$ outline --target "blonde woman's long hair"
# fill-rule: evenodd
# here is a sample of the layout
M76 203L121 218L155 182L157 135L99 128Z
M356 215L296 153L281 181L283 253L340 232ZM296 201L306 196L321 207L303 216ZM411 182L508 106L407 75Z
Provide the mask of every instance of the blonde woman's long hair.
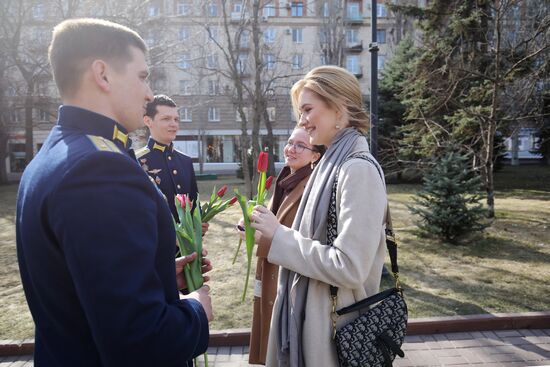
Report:
M299 102L299 97L301 92L305 88L314 92L330 107L348 115L349 122L349 126L355 128L365 135L368 132L370 123L368 114L364 107L363 100L359 84L355 76L343 68L330 65L316 67L306 74L304 78L296 82L291 89L291 97L293 109L298 123L300 119Z

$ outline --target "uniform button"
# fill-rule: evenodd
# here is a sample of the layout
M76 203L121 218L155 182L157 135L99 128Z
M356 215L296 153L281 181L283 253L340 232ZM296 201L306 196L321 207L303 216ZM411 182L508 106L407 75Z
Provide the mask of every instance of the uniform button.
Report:
M168 156L168 160L171 160L173 158L170 156Z
M177 170L173 170L173 174L176 175L177 174Z
M181 189L181 185L178 184L177 187L179 189Z

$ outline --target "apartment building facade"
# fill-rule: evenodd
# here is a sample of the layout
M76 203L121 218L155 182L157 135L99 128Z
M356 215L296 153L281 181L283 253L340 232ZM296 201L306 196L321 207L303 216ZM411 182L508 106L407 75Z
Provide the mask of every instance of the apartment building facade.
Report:
M261 115L271 123L276 158L282 162L284 145L296 122L290 103L289 92L291 85L313 67L328 63L328 51L339 53L339 63L357 77L367 103L370 95L370 54L368 49L372 38L370 24L372 11L369 0L323 1L201 1L185 0L117 1L82 1L79 8L70 9L69 0L22 0L27 5L21 40L22 49L44 54L53 25L67 17L100 17L126 24L139 31L150 48L151 86L155 94L168 94L179 105L180 125L175 146L193 158L200 172L235 172L240 160L240 136L242 132L242 119L237 108L240 102L248 120L252 120L253 98L258 90L266 96L265 110ZM25 83L14 68L11 83L5 94L5 106L10 110L8 128L8 156L5 163L10 179L17 179L24 167L25 157L25 108ZM50 75L46 72L37 77L32 91L33 149L37 151L55 122L59 100ZM377 39L379 45L378 68L382 69L386 60L391 57L393 48L403 35L413 31L412 21L392 14L385 4L378 4L374 10L378 16ZM141 131L134 135L135 148L145 144L147 132ZM267 144L267 130L263 122L259 131L261 147ZM256 86L259 56L261 63L260 89ZM237 98L236 77L243 87L243 95ZM332 41L340 40L335 50L328 50ZM237 66L237 74L231 74L231 65ZM253 129L248 121L248 133Z

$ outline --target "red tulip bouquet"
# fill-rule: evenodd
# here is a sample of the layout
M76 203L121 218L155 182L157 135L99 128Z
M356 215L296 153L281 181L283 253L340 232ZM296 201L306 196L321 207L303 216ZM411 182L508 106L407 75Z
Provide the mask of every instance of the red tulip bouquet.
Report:
M252 200L248 200L246 196L242 195L235 189L235 193L242 210L244 223L245 238L247 261L247 271L244 290L242 296L242 301L245 300L250 275L253 249L255 242L255 229L251 227L250 216L253 210L256 205L264 205L268 190L269 190L272 184L273 177L267 178L268 157L268 153L264 152L261 152L258 158L257 169L260 174L257 189L257 194ZM236 260L236 258L242 244L242 239L240 239L233 261L233 264Z
M227 200L223 200L223 197L228 189L227 185L223 185L217 192L215 186L210 198L209 202L202 205L202 222L204 223L208 222L218 214L223 211L237 202L237 197L233 197Z
M175 199L175 203L180 221L179 223L174 222L178 246L182 256L187 256L196 251L197 257L190 263L184 267L184 274L189 292L191 292L200 288L203 284L203 278L201 269L202 263L202 223L200 210L193 210L193 201L186 195L178 194Z

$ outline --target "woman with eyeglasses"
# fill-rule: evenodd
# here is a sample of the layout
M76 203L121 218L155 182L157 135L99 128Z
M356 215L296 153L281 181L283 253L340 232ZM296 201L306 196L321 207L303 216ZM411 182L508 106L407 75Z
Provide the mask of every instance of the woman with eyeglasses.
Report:
M300 125L306 130L311 144L325 145L327 150L310 177L291 228L280 225L274 215L263 207L257 206L251 216L259 245L269 247L267 261L280 266L277 296L274 307L265 365L299 367L308 366L339 366L333 336L331 286L338 287L336 310L352 304L378 292L385 253L385 220L387 199L382 171L370 153L366 137L369 121L357 79L345 69L334 66L321 66L312 70L301 80L295 83L291 90L292 104ZM336 233L331 232L332 244L327 243L329 208L334 208L330 219L338 224ZM358 315L352 313L335 318L337 330Z
M305 187L315 164L321 157L324 151L324 146L313 146L309 141L309 136L303 128L296 128L290 136L284 148L285 165L277 178L273 197L268 208L274 215L280 224L290 228L292 224ZM276 296L278 272L278 266L268 263L269 243L258 244L256 255L257 257L256 275L254 291L254 301L253 318L249 351L249 364L265 364L272 309Z

